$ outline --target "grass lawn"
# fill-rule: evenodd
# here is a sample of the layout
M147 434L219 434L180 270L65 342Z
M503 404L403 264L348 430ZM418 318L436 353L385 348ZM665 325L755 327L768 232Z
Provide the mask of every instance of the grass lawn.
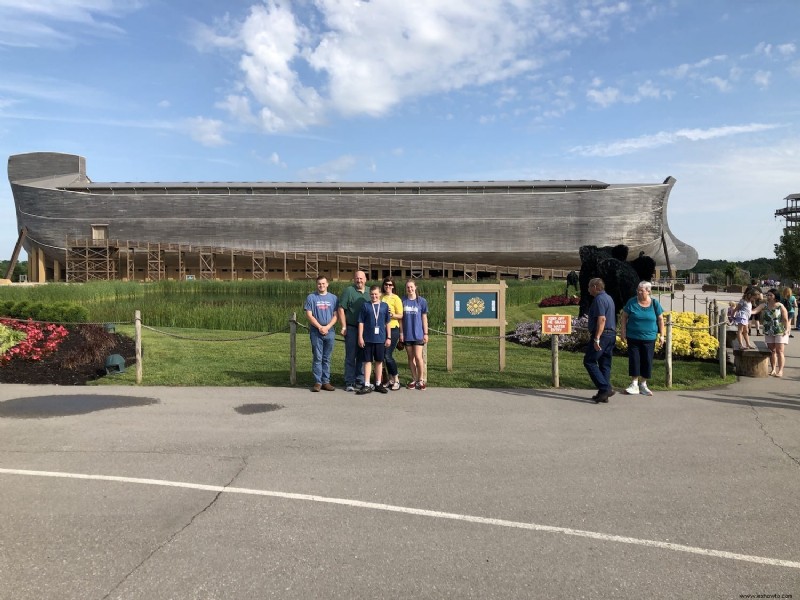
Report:
M226 341L260 335L239 332L161 328L157 331L143 330L143 386L290 386L289 333L282 333L241 341ZM523 347L512 343L506 343L506 369L501 373L498 369L498 341L489 339L468 339L458 338L454 340L454 368L451 373L446 371L446 338L442 335L433 335L428 350L428 380L431 386L460 388L552 388L551 354L549 349ZM695 389L712 387L735 382L735 377L730 374L724 382L720 377L718 364L709 362L673 360L673 389ZM583 354L562 351L559 356L560 384L562 388L593 389L582 363ZM310 344L307 332L298 327L297 342L297 386L309 387L314 383L310 371L311 357ZM344 342L338 338L332 361L332 377L334 385L342 385ZM622 356L614 358L613 386L624 389L629 383L627 375L627 357ZM130 367L122 374L101 378L97 385L135 385L135 367ZM655 390L665 390L664 362L656 360L651 387ZM407 381L409 372L404 351L396 353L402 381ZM117 331L133 336L133 326L118 326ZM486 330L481 335L488 335L491 330Z

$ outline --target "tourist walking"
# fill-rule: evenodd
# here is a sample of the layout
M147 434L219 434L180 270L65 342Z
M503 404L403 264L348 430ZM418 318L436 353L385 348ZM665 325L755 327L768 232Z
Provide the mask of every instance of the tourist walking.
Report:
M588 327L591 338L588 343L584 358L584 365L593 383L598 388L598 393L591 398L597 403L606 402L615 394L610 382L612 355L616 340L616 318L614 302L610 296L605 292L603 279L594 278L589 281L588 290L593 299L588 315Z
M309 324L309 330L312 353L312 372L315 382L312 388L313 393L321 390L330 391L336 390L330 381L330 363L335 343L335 325L337 321L337 297L333 294L328 292L328 279L324 276L319 276L316 280L317 291L308 295L305 301L304 308Z
M358 316L363 305L369 301L369 295L366 289L366 274L359 270L354 273L352 285L346 288L339 299L338 308L338 320L340 324L340 330L345 342L345 356L344 369L345 391L354 392L364 384L363 363L363 353L358 344Z
M406 284L405 289L406 293L402 300L403 312L399 339L404 344L407 354L411 379L406 386L407 389L426 390L426 378L423 354L424 347L428 340L428 307L426 299L417 295L416 281L410 280Z
M631 383L625 391L629 395L640 394L647 396L653 396L646 381L652 377L652 368L656 342L663 345L664 339L664 328L663 309L659 302L651 296L652 288L651 282L641 281L637 287L637 295L629 300L625 305L621 314L619 332L621 338L626 339L628 350L629 375L631 379Z
M789 321L788 312L783 304L779 300L779 292L774 287L765 293L766 302L753 309L753 314L761 314L764 331L765 341L771 352L771 370L769 375L778 377L782 377L785 362L784 349L789 340Z
M793 293L792 289L789 287L784 287L781 293L781 298L780 300L786 309L788 314L790 325L789 332L796 327L797 300ZM790 337L794 337L790 332Z
M400 330L403 313L402 299L395 292L396 287L394 280L390 277L385 277L382 283L382 301L389 306L391 342L386 349L385 356L385 363L388 374L388 378L386 381L387 388L393 390L399 390L401 386L399 379L399 372L397 364L393 354L399 340Z

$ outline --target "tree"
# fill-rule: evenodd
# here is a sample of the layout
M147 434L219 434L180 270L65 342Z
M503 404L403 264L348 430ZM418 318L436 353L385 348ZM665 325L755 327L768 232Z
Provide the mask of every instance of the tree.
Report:
M727 263L725 266L724 271L726 279L726 285L734 285L737 273L739 270L736 264L732 263Z
M27 273L27 261L17 261L12 275L10 279L15 282L19 281L19 276ZM0 278L5 278L8 267L11 261L5 260L0 260Z
M786 227L780 239L780 243L775 244L775 253L777 260L777 267L780 274L785 278L791 279L796 281L800 279L800 229Z

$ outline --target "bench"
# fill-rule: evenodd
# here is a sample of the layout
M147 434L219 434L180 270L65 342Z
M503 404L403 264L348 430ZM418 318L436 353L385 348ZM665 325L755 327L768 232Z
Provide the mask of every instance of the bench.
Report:
M770 363L771 352L764 341L759 340L754 342L751 338L751 343L756 346L756 349L740 349L737 339L733 341L733 354L735 371L737 375L751 377L768 377L771 368Z

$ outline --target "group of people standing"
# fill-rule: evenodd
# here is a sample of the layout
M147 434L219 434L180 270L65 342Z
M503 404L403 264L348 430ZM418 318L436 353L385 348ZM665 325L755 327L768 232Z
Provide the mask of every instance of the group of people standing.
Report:
M771 376L782 377L785 363L784 348L797 325L797 301L790 288L786 287L780 293L775 287L763 294L759 288L750 285L745 291L741 300L730 309L729 316L730 322L738 327L737 336L740 349L755 348L749 338L749 322L752 317L760 318L767 346L771 352ZM627 301L620 314L619 336L627 341L630 383L625 393L653 396L646 381L651 378L655 345L664 343L664 327L663 308L653 296L651 282L643 281L638 284L636 296ZM606 293L603 279L596 278L589 281L589 292L593 297L588 316L588 326L591 337L584 358L584 365L598 391L592 398L597 403L606 402L615 392L610 382L612 357L617 335L616 310L612 298Z
M761 289L751 285L745 291L741 299L732 309L731 321L737 328L737 341L741 349L754 349L755 345L749 339L749 324L751 317L760 318L766 344L771 353L770 362L771 369L769 375L782 378L785 361L784 349L790 337L795 337L790 333L796 327L797 309L797 301L790 287L785 287L780 293L776 288L772 288L762 295Z
M651 378L656 343L663 344L665 331L662 305L651 295L652 287L650 282L643 281L638 284L636 296L627 301L620 314L619 336L627 341L629 362L628 371L632 381L625 391L629 395L638 394L653 396L646 382ZM593 297L588 316L588 327L591 337L584 356L584 365L598 391L591 399L596 403L606 403L615 392L610 382L612 357L617 335L617 316L614 301L605 291L604 281L598 277L589 281L589 292Z
M312 371L315 382L312 388L314 392L336 390L330 380L330 364L335 342L335 326L338 322L345 344L345 358L344 369L345 391L362 395L375 391L381 393L402 389L394 350L405 348L411 377L405 388L421 390L426 389L423 349L428 340L428 308L426 300L418 295L415 280L406 281L405 294L402 298L395 293L396 284L391 277L386 277L380 286L374 285L367 291L364 271L355 271L352 285L345 288L340 299L328 291L328 280L324 275L316 279L317 291L307 296L304 307L309 324L312 353ZM371 383L374 363L375 384ZM384 364L388 373L384 381Z

